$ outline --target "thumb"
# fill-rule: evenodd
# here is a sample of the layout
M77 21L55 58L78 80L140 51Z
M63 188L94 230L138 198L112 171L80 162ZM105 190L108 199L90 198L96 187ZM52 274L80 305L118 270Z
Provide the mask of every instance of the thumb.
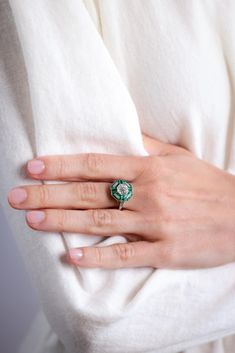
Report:
M182 154L189 153L189 151L182 147L175 145L163 142L159 140L142 133L142 137L144 146L147 152L151 155L157 155L161 156L173 154Z

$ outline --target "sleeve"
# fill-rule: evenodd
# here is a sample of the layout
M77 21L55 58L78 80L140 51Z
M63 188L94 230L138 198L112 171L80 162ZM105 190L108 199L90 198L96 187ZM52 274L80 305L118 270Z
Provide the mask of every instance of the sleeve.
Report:
M103 246L116 242L127 242L125 238L119 234L105 238L99 236L89 237L84 234L36 232L27 226L24 217L24 212L11 209L7 202L7 194L10 188L19 185L40 183L27 178L24 169L25 162L34 157L49 154L66 154L84 152L100 152L120 154L147 155L142 143L138 116L133 102L83 2L79 0L37 0L0 0L0 181L0 202L40 298L46 317L51 327L69 353L103 353L172 352L227 335L235 331L235 263L216 268L199 270L159 270L150 268L106 269L90 269L66 266L59 259L68 248L96 244ZM42 181L41 183L53 183L53 181Z

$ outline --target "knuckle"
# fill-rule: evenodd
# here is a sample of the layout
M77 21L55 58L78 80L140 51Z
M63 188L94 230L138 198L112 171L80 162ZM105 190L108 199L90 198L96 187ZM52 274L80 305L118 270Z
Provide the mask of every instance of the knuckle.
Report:
M102 249L98 247L95 247L94 250L94 257L96 264L100 266L100 264L101 266L103 262Z
M60 230L64 230L65 229L67 224L69 224L68 215L68 211L66 210L57 210L56 213L56 221L57 225Z
M38 186L38 199L39 203L41 206L46 205L48 205L50 201L50 192L48 187L44 186Z
M74 185L72 187L72 192L75 197L75 201L76 200L84 202L96 202L98 198L98 192L97 187L95 183L87 182L85 183L74 183Z
M64 175L65 175L66 169L66 163L64 158L62 157L58 157L56 165L56 173L58 177L60 177Z
M112 213L109 211L111 210L99 209L98 209L91 210L91 213L92 223L95 227L96 228L100 228L112 224Z
M85 170L87 170L88 174L91 175L97 174L101 169L103 163L103 159L102 158L99 154L95 153L88 153L84 155L84 158Z
M125 262L135 257L135 250L134 246L130 243L124 244L117 244L119 243L111 245L114 256L122 262Z

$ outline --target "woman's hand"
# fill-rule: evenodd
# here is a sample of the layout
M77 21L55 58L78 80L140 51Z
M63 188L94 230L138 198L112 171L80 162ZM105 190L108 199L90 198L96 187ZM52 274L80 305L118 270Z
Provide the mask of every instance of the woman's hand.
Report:
M20 210L35 210L26 212L26 219L29 226L36 230L44 231L73 232L106 236L122 234L131 242L100 247L83 247L79 249L71 249L67 259L69 263L85 267L95 267L110 268L148 266L156 268L190 268L211 267L235 261L235 177L197 158L191 153L183 148L158 141L144 135L144 143L151 156L122 156L94 153L84 154L43 156L29 162L27 166L29 175L36 180L62 180L68 182L64 184L56 184L25 186L11 190L7 198L11 206ZM122 211L118 210L118 202L111 197L109 187L114 179L126 179L133 184L133 197L125 203Z

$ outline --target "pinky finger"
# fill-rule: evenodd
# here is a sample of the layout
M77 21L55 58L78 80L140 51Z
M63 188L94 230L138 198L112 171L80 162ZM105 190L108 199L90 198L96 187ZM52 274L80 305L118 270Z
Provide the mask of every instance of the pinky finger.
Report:
M159 252L161 241L157 242L137 241L138 242L121 243L117 243L104 247L89 247L77 248L71 249L67 255L67 262L73 265L77 265L81 267L98 268L111 268L142 267L156 267L155 265L157 262L157 256Z

